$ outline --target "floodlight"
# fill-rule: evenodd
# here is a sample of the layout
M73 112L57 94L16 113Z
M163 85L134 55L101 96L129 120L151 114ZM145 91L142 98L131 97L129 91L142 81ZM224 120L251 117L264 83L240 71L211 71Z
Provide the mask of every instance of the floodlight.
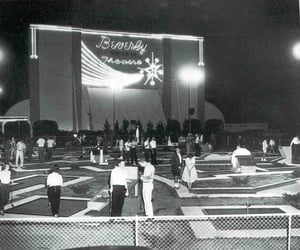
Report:
M298 60L300 60L300 42L299 42L295 44L292 50L293 56Z

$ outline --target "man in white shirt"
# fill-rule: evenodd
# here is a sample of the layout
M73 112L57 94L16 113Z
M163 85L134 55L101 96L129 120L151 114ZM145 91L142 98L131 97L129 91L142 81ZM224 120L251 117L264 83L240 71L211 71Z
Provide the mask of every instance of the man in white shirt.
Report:
M276 145L275 141L271 138L269 142L269 146L270 150L271 153L275 153L275 145Z
M40 162L44 162L44 155L46 140L42 137L41 137L37 140L38 154Z
M266 157L268 149L268 144L267 139L264 139L262 143L262 149L263 153L262 157L262 161L266 161Z
M130 152L131 164L137 165L137 143L136 138L133 138L130 143Z
M11 172L9 169L9 165L4 165L6 164L1 163L0 168L0 215L4 216L4 206L8 203L9 199L10 188L9 185L11 181Z
M46 142L47 160L48 159L49 161L52 157L53 151L54 146L56 145L55 140L51 137L49 137Z
M124 141L122 137L120 137L118 144L119 149L120 153L120 159L123 160L124 158Z
M125 169L125 163L126 162L122 161L112 170L110 178L110 192L112 197L111 200L111 216L115 217L116 216L121 216L125 198L125 196L128 196L127 177L127 175Z
M144 204L145 211L145 215L148 216L153 216L153 209L152 198L153 184L155 169L153 165L151 163L147 162L141 162L140 165L145 168L144 169L143 176L142 174L141 179L143 182L143 187L142 192Z
M20 162L20 168L23 168L24 162L24 158L26 147L25 142L24 144L23 140L21 140L17 142L16 147L16 167L19 167L19 160Z
M58 173L59 169L58 165L56 163L52 168L52 172L48 175L46 184L47 184L48 189L47 192L49 203L50 201L52 215L56 217L58 217L60 203L61 195L61 188L63 184L63 180L62 176Z
M130 156L130 152L131 144L130 139L127 139L127 140L124 145L124 160L125 160L127 164L129 164Z

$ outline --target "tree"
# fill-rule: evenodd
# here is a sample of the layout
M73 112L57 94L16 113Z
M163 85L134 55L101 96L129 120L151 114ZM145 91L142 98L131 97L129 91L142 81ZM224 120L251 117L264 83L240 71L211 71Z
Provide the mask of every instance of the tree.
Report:
M122 125L121 132L123 135L127 135L128 133L129 121L125 119L124 118Z
M153 132L153 123L149 120L147 124L147 134L148 136L152 136Z
M201 133L203 129L202 126L202 122L198 119L191 119L191 132L192 134ZM183 132L184 134L188 134L189 130L189 125L190 127L189 120L185 120L183 124Z
M166 134L171 137L171 141L173 142L178 141L178 137L180 136L181 131L180 122L178 120L172 119L173 120L168 119L167 121L166 130Z
M103 129L104 130L104 134L105 134L109 135L110 133L110 129L111 125L109 123L107 118L105 121L105 123Z
M26 137L30 136L31 130L29 123L24 121L16 121L12 122L8 122L5 124L4 131L4 137L9 138L14 137L18 138L22 137Z
M35 136L52 135L57 135L58 131L58 125L56 121L50 120L40 120L35 122L34 121L33 128L33 135Z
M119 127L119 123L117 119L114 125L114 133L117 137L119 135L120 131Z
M216 134L221 131L223 130L224 126L224 124L222 120L218 119L213 119L206 121L205 126L205 130L210 134Z
M159 123L157 124L156 131L158 144L159 142L160 144L164 141L165 137L164 139L165 135L164 126L162 122L160 120Z

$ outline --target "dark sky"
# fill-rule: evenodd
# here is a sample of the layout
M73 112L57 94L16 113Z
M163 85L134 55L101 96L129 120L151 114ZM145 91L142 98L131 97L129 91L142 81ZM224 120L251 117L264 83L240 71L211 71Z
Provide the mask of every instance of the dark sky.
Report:
M4 60L0 61L0 84L5 89L0 99L0 114L4 115L8 108L17 102L29 98L28 77L28 28L30 23L40 24L61 25L93 29L150 33L184 34L189 35L203 36L205 40L204 53L206 72L206 100L214 104L223 112L226 122L267 122L271 128L279 128L295 131L300 125L300 62L295 60L291 54L292 46L300 37L299 4L298 0L117 0L72 0L39 0L33 1L21 0L17 1L1 0L0 5L0 47L4 50L5 56Z

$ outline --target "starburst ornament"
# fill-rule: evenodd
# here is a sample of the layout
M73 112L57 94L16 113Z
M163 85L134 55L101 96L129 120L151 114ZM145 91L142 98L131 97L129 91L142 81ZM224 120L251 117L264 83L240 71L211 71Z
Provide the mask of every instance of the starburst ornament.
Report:
M144 74L146 76L146 80L144 83L144 85L150 84L152 86L156 85L155 84L155 80L160 80L158 81L162 82L161 76L163 75L163 68L162 70L163 65L161 64L159 64L159 60L158 58L154 58L154 55L152 51L151 56L151 60L150 58L146 58L145 61L148 65L148 67L143 68L139 67L138 69L140 69L140 73Z

